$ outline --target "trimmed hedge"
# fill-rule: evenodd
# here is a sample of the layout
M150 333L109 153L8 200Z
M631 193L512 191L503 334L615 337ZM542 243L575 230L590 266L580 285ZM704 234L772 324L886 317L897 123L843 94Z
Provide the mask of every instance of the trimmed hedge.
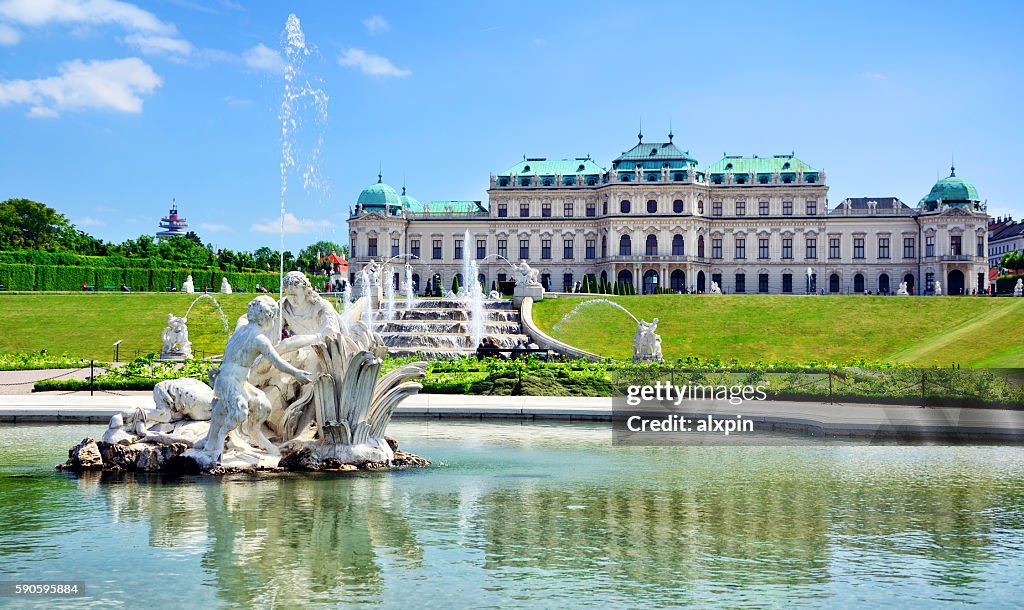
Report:
M1012 275L998 277L996 281L996 287L997 293L1004 293L1013 294L1013 291L1018 279L1024 279L1024 274L1018 274Z
M33 290L35 286L35 282L36 274L34 266L26 264L6 264L0 266L0 283L8 290Z
M169 287L180 289L187 276L192 275L196 291L201 293L206 286L213 292L219 292L222 278L226 277L234 290L241 288L249 292L255 292L256 283L276 291L279 281L277 273L253 273L161 268L153 269L137 267L74 266L35 265L20 263L0 263L0 282L7 290L30 291L81 291L83 284L94 286L98 290L105 286L112 286L119 289L122 283L128 286L134 291L164 291Z

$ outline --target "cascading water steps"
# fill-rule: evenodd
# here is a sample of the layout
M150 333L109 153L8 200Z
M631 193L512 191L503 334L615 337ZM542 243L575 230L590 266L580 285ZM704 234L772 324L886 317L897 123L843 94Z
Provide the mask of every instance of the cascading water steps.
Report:
M466 299L416 299L410 302L403 298L396 298L391 301L382 300L374 317L374 329L381 335L392 356L409 356L419 354L428 357L449 357L475 353L477 346L473 339L472 313ZM510 349L527 337L521 333L519 313L510 300L483 300L481 312L483 335L494 339L502 349Z

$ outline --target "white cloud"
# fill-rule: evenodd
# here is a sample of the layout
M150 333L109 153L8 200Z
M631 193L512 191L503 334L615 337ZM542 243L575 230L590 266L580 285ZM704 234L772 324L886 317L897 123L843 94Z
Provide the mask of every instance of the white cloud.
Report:
M285 64L279 52L268 47L260 43L244 52L242 58L245 65L254 70L261 70L279 74L284 72Z
M868 80L882 81L887 80L886 76L879 72L867 72L863 74L864 78Z
M56 117L62 111L90 109L111 109L123 112L139 113L142 109L143 101L141 95L150 93L163 84L162 80L149 65L137 57L107 61L99 60L85 62L77 59L58 65L58 75L41 79L0 81L0 105L21 104L30 105L29 116L38 117Z
M340 65L346 67L353 67L368 75L387 77L406 77L413 73L409 70L396 67L387 58L369 53L360 49L351 48L343 52L338 60Z
M124 42L139 49L141 52L152 55L175 55L185 57L190 56L195 50L191 43L183 39L156 35L133 34L124 38Z
M252 100L244 98L240 98L233 96L228 96L224 98L225 103L231 106L246 106L252 104Z
M200 223L196 226L200 229L207 232L214 232L214 233L227 231L229 227L227 225L215 223Z
M370 34L375 35L389 31L390 27L389 23L380 15L373 15L362 22L369 32Z
M38 27L54 23L73 25L89 25L116 24L130 31L155 33L169 36L177 33L174 25L162 21L153 14L134 5L116 0L0 0L0 16L19 24Z
M83 217L75 224L78 226L104 226L105 224L103 221L89 217Z
M304 219L300 219L291 213L285 213L284 218L284 233L308 233L323 229L335 229L334 224L327 220ZM257 232L266 233L279 233L281 230L281 222L280 218L261 224L251 224L250 229Z
M21 33L17 30L7 25L0 23L0 46L10 46L17 45L21 40Z

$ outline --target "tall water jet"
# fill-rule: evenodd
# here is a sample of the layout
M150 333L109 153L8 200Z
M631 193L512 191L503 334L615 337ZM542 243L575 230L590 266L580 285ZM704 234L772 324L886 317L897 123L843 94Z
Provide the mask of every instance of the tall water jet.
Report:
M357 274L357 285L360 289L361 295L365 296L369 294L373 283L369 273L365 267L364 269ZM365 321L368 327L372 332L374 321L374 307L371 306L366 308Z
M484 336L485 324L484 296L478 276L478 269L477 262L474 260L468 264L470 279L466 287L465 297L468 303L469 315L469 329L473 344L475 346L479 345Z
M411 265L407 262L405 265L405 287L406 309L409 310L414 306L415 293L415 289L413 285L413 270Z
M385 291L386 305L386 320L390 321L395 319L395 298L394 281L392 268L389 264L382 269L382 274L387 283Z
M628 310L616 302L606 299L590 299L580 303L571 311L563 316L551 329L555 332L560 331L563 323L569 320L585 308L597 304L607 304L622 310L638 325L633 338L633 358L634 362L662 361L661 338L656 332L659 320L655 318L649 323L644 320L638 319Z
M186 312L184 318L187 319L193 307L200 301L206 299L212 301L220 317L223 331L227 334L229 334L229 320L217 300L213 296L204 293L193 300Z

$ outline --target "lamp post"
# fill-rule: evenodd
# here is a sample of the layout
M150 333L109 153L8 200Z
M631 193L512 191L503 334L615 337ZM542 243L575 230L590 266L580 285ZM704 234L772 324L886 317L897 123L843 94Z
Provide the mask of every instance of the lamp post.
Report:
M120 343L124 340L117 340L113 345L115 348L114 362L119 362L119 347Z

